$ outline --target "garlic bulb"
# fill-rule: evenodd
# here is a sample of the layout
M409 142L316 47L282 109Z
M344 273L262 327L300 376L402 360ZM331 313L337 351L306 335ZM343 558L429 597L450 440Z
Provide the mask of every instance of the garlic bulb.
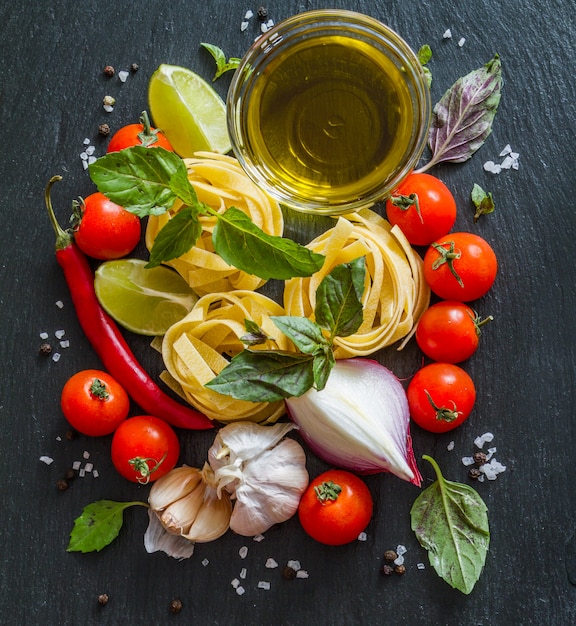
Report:
M146 549L150 552L162 550L175 557L182 550L186 551L181 541L166 539L166 532L188 542L209 542L222 536L228 530L232 508L229 494L225 492L217 494L213 469L206 463L202 470L186 466L176 468L156 481L153 485L148 498L151 513L149 527L146 532L145 541ZM163 544L168 540L168 550ZM157 520L162 528L158 528Z
M291 423L280 423L270 426L263 426L248 422L237 422L226 426L220 430L208 454L209 462L214 472L218 496L228 492L235 501L230 521L230 529L243 536L253 536L264 532L277 523L284 522L296 513L301 496L308 484L308 475L304 450L296 441L283 437L296 426Z

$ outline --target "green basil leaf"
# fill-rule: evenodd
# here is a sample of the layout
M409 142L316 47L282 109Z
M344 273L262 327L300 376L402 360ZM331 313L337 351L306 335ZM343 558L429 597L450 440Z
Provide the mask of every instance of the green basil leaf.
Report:
M332 336L348 336L356 332L362 323L363 319L363 308L361 300L365 285L365 260L363 256L349 263L336 266L321 282L316 292L315 320L320 326L330 331Z
M221 214L212 234L212 239L215 250L227 263L241 270L266 280L271 279L285 280L297 276L310 276L321 268L324 261L324 257L289 239L268 235L255 225L245 213L234 207L230 207L225 213Z
M227 71L236 69L239 65L242 59L238 58L232 57L227 61L224 53L222 49L212 44L204 43L199 44L208 51L215 60L217 68L212 80L214 81Z
M319 325L315 323L307 318L295 316L272 316L271 319L274 323L286 336L290 338L299 350L304 353L314 355L323 350L323 346L331 347L326 338L325 338Z
M331 371L334 366L335 362L334 354L330 346L323 353L315 356L313 363L314 386L319 391L324 389Z
M179 170L186 170L185 165L181 158L174 153L159 147L152 149L141 146L134 146L117 152L113 152L101 157L89 166L89 173L98 190L114 202L140 217L162 214L172 206L177 197L170 187L170 179Z
M257 324L251 320L245 318L244 323L246 334L241 336L240 339L243 343L250 346L263 344L267 341L275 341L272 337L267 336Z
M193 246L202 233L202 227L198 219L198 211L192 207L184 207L169 220L159 232L154 241L150 254L150 258L145 267L152 268L172 259L177 258L189 251Z
M89 552L101 550L112 542L118 535L123 523L123 513L126 508L137 505L148 507L145 502L117 502L109 500L99 500L88 505L84 508L82 514L75 520L67 551Z
M470 486L445 480L437 463L430 457L424 454L423 458L432 464L438 479L418 496L411 509L411 526L419 542L428 552L430 562L440 577L453 587L466 594L470 593L480 576L485 563L490 537L486 505L477 492Z
M459 79L444 94L434 108L428 143L432 153L432 159L417 171L423 172L439 162L462 163L469 159L483 144L492 131L492 125L500 102L502 83L502 71L500 57L496 55L489 63Z
M206 384L206 387L225 395L238 399L256 402L274 402L293 396L300 396L313 386L312 356L280 351L255 351L245 350L233 358L230 363L216 377Z
M471 199L476 209L473 220L475 224L482 215L492 213L495 209L495 204L491 192L485 192L479 185L475 183L471 193Z

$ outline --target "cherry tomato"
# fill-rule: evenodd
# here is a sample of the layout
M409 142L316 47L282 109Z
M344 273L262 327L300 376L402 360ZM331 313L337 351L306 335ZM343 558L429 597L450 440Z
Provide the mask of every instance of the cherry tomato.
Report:
M101 260L117 259L125 256L131 252L140 241L141 231L140 218L114 203L101 193L97 192L90 195L84 200L79 223L74 230L74 239L81 250L90 257Z
M329 545L342 545L356 540L361 532L366 528L371 518L373 510L373 502L371 494L365 483L357 476L347 471L341 470L330 470L318 476L311 482L301 498L298 511L300 522L306 533L318 542Z
M431 306L423 313L418 322L415 335L417 343L424 354L435 361L455 364L464 361L472 356L478 348L482 325L493 318L490 316L483 321L474 310L464 303L455 301L441 301Z
M455 428L464 422L470 414L475 404L476 394L474 383L470 377L463 369L456 365L447 363L432 363L421 368L412 379L407 388L407 395L410 413L413 420L422 428L428 431L437 433L446 432Z
M103 371L90 369L81 371L72 376L64 385L61 395L61 407L65 417L72 427L81 433L90 436L102 436L114 432L127 417L130 409L130 400L124 388L111 376Z
M466 232L457 232L449 235L432 243L426 252L424 258L424 277L433 292L442 299L466 302L478 299L487 293L495 281L497 270L497 259L493 250L486 240L477 235Z
M180 446L178 438L172 427L164 421L154 416L144 415L130 418L122 423L113 435L111 450L112 461L117 471L124 477L132 482L147 483L156 480L167 473L176 466L180 452Z
M410 243L414 245L428 245L437 239L447 234L451 229L456 219L457 211L456 203L452 194L446 185L436 177L426 173L411 173L402 182L386 202L386 209L388 221L394 225L398 225Z
M135 146L154 147L161 147L170 151L174 151L169 141L162 132L150 126L149 118L146 112L143 112L139 124L130 124L119 129L111 138L107 148L107 153L118 151L127 148Z

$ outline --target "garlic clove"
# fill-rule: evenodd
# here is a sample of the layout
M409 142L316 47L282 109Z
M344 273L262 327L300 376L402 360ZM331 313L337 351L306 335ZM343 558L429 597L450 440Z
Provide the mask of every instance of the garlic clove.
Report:
M229 494L224 491L219 499L215 488L207 486L204 493L204 501L189 531L182 536L191 541L203 543L212 541L222 536L228 530L232 511L232 505Z
M187 466L183 466L174 469L154 482L148 500L150 507L156 511L161 511L177 500L190 494L198 485L202 479L202 473L198 469Z
M149 523L144 536L144 545L147 552L150 553L161 551L165 552L169 556L178 559L189 558L193 553L195 544L179 535L171 534L163 527L154 511L150 508L148 511Z
M162 524L167 531L172 533L186 535L189 531L200 510L203 505L206 486L204 482L200 481L192 492L169 505L164 510L157 513Z

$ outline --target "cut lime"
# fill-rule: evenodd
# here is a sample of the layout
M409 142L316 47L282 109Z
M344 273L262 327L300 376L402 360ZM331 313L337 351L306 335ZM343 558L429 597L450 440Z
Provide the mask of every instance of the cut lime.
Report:
M150 112L154 125L162 130L169 140L177 154L184 158L193 156L195 151L210 151L224 154L232 150L227 128L225 103L211 85L191 70L177 66L161 64L151 77L148 89L148 96Z
M146 262L139 259L122 259L103 262L98 268L95 275L95 289L98 300L107 313L122 326L135 333L146 335L162 335L175 323L181 320L192 308L198 298L181 276L174 271L164 266L159 266L149 269L145 268Z

